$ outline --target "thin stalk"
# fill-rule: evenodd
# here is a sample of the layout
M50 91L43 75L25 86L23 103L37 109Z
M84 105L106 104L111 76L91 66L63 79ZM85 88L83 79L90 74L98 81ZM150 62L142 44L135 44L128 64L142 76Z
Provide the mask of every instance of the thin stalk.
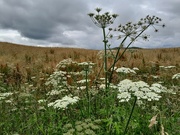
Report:
M95 84L96 84L102 70L103 70L104 60L103 63L98 73L97 74L95 81L94 80Z
M85 69L86 73L85 80L86 78L86 94L88 102L88 116L90 116L90 98L88 90L88 69Z
M116 59L118 59L118 55L120 51L121 48L120 47L125 41L127 38L127 36L126 36L121 43L117 51L116 55L114 59L114 61L111 67L109 68L112 69L109 77L109 82L110 84L112 80L112 76L114 72L114 68L116 63Z
M107 43L108 41L106 39L105 27L102 27L103 31L103 35L104 49L104 63L105 77L105 89L107 92L108 84L108 78L107 74L108 76L107 65Z
M84 116L83 110L80 104L79 103L78 101L77 103L78 107L79 107L81 112L81 116L84 117ZM74 96L73 91L72 93L70 89L69 89L67 85L64 85L67 89L69 93L73 96Z
M125 135L127 133L127 129L131 119L135 106L136 105L137 97L135 97L135 98L132 109L131 110L131 114L130 112L129 118L126 125L123 135Z

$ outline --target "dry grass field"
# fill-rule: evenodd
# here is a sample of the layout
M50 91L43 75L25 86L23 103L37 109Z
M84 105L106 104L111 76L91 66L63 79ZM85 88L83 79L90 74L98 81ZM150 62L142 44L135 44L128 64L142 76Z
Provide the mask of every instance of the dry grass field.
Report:
M0 42L0 64L19 64L26 67L29 62L29 66L31 66L33 62L34 65L38 64L42 64L44 67L51 66L53 67L55 65L60 61L67 58L71 58L79 62L84 61L88 61L97 62L98 58L97 53L100 51L96 50L93 50L74 48L42 47L36 47L20 45L10 43ZM148 64L153 63L157 63L160 65L168 66L169 65L175 65L180 66L180 47L178 48L174 48L152 49L132 49L126 52L126 53L123 60L122 58L121 65L124 66L131 65L138 66L142 66L142 61L145 61L147 65Z
M36 68L36 72L39 72L43 70L48 70L46 71L53 70L53 69L59 61L69 58L78 62L89 61L99 64L98 67L101 65L103 60L99 58L98 54L99 50L89 50L85 49L73 48L41 47L36 47L20 45L8 43L0 42L0 63L1 67L6 65L6 64L11 67L17 68L17 66L21 69L19 70L23 72L28 68L32 69ZM129 49L125 54L123 57L117 64L119 66L132 67L130 68L136 67L141 68L149 66L170 66L170 65L178 67L180 66L180 48L165 48L161 49ZM111 60L108 61L111 62Z

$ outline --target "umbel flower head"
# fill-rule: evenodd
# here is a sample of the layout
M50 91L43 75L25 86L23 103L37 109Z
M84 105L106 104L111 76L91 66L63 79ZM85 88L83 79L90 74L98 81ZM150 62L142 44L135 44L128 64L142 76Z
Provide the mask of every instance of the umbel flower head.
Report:
M150 86L146 83L142 81L134 82L130 81L132 80L126 79L122 81L118 84L118 92L119 92L117 97L120 101L121 102L126 102L130 100L132 96L133 97L137 97L138 100L142 100L153 101L153 100L158 101L161 97L160 93L165 92L167 91L166 87L162 86L162 85L157 83L153 84Z
M136 74L136 72L132 69L124 67L120 67L122 68L118 68L117 67L116 72L121 73L125 73L126 74L131 73Z
M117 37L118 40L123 38L124 37L128 37L133 42L138 38L136 37L140 37L144 40L148 40L149 36L149 35L144 34L143 36L142 33L151 26L154 30L154 32L158 32L159 30L155 27L160 26L162 26L164 29L165 25L166 24L161 24L159 23L163 20L161 18L154 16L147 15L145 18L141 18L137 23L128 22L124 25L120 24L119 25L118 27L114 29L115 32L120 33L120 34L112 36L112 35L108 38Z
M95 23L95 25L101 28L105 28L112 24L117 17L119 15L115 14L110 14L109 12L103 13L105 14L100 14L101 10L101 8L97 8L95 9L97 13L96 16L94 13L90 13L88 14L93 22Z
M66 96L61 99L59 99L55 101L48 104L48 107L53 107L55 109L63 109L63 110L67 108L67 106L71 104L71 105L74 104L79 101L79 97L76 96L72 97L72 95L68 95L70 96Z
M172 79L180 79L180 73L176 73L178 74L174 74L172 77Z

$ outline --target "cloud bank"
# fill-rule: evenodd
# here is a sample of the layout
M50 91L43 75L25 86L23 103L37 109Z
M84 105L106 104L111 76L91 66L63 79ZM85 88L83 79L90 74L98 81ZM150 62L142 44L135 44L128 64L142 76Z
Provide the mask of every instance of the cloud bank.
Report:
M71 1L67 0L27 0L29 1L21 0L16 1L14 0L0 0L0 41L10 42L29 45L40 46L48 46L71 47L77 47L91 49L103 49L102 36L102 30L96 27L87 15L90 12L94 12L95 7L101 7L104 12L108 11L119 14L119 16L115 21L114 26L120 24L124 24L129 21L136 22L141 18L147 15L155 15L162 18L167 27L161 30L157 33L155 33L151 30L147 31L147 34L152 35L148 42L141 41L137 41L133 46L148 48L171 47L180 47L180 30L179 26L180 22L180 1L178 0L150 0L152 1L144 0L140 0L136 1L132 0L128 0L124 1L120 0L101 0L97 1L87 0L75 0ZM118 41L113 41L111 42L115 47L118 43Z

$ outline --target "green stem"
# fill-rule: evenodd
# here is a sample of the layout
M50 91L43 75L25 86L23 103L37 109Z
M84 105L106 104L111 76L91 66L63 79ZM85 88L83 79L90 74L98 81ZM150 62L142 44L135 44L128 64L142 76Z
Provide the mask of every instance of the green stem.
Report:
M136 105L137 97L135 97L135 98L131 112L129 116L129 118L126 125L123 135L125 135L127 133L127 129L131 119L135 106Z
M81 116L84 117L83 109L82 108L80 104L78 103L80 102L77 102L78 106L79 107L81 112ZM68 87L67 85L64 85L67 89L69 93L73 96L74 96L73 92L71 92L71 91Z
M114 61L112 65L109 70L112 69L109 77L109 82L110 84L112 80L112 76L114 72L114 68L118 58L118 54L119 54L121 48L120 47L125 41L127 38L127 36L126 36L121 43L117 51L116 55L114 59Z
M104 49L104 63L105 77L105 89L107 92L108 84L108 79L107 75L108 77L107 66L107 43L108 41L106 39L105 27L102 27L103 31L103 35Z
M85 80L86 78L86 93L88 104L88 118L90 115L90 98L88 90L88 69L85 69L86 73Z

